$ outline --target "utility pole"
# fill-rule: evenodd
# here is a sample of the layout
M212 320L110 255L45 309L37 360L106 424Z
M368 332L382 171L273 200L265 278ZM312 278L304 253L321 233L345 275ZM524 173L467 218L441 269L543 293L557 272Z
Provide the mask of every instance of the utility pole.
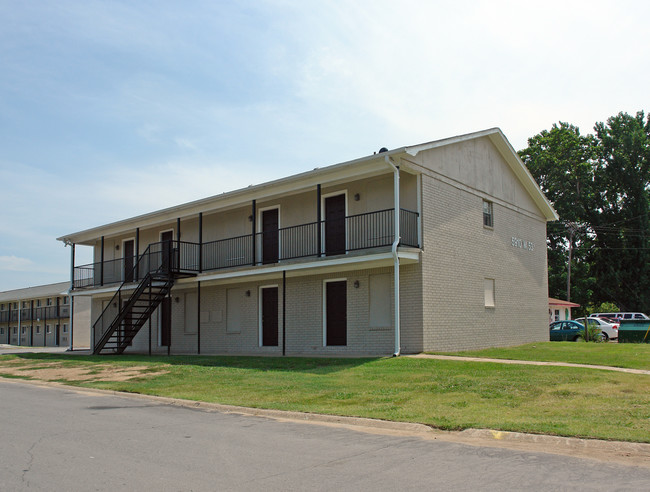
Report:
M571 276L572 254L573 248L574 236L578 228L578 224L575 222L567 222L566 226L569 232L569 247L568 252L567 275L567 301L570 302L571 300ZM588 320L585 316L585 341L588 341Z

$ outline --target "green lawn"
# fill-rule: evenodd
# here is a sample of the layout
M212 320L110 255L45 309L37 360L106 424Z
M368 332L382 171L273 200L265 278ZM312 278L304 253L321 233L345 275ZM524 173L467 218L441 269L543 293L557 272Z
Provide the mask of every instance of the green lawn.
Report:
M541 342L512 347L486 349L474 351L452 352L430 352L434 354L521 360L544 361L557 361L584 364L604 365L608 366L650 370L650 344L624 343L587 343L565 342Z
M0 376L10 366L32 367L83 366L95 373L108 364L119 368L137 365L147 368L140 378L123 382L95 380L68 384L244 406L376 418L389 420L422 423L443 429L488 428L503 430L643 442L650 442L650 376L580 368L524 366L474 362L405 358L349 359L172 356L168 357L129 356L105 357L45 354L0 356ZM159 368L167 372L161 374L151 373Z

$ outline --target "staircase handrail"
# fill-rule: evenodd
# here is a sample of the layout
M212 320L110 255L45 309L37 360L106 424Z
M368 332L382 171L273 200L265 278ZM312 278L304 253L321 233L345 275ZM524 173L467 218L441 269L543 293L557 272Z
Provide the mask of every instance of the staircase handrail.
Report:
M122 289L124 288L126 284L133 283L132 281L124 280L93 325L93 334L95 333L97 325L102 322L105 315L113 303L121 300ZM138 278L134 275L140 270L138 270L145 257L150 261L151 251L150 252L151 244L145 250L138 258L130 272L125 272L125 279L130 279ZM129 311L127 309L123 310L121 306L117 305L118 313L116 317L121 322L124 317L124 313ZM151 276L150 268L147 268L147 273L143 279L141 279L138 287L140 288L145 284L144 280L149 276ZM110 332L113 330L108 329L100 339L102 343L105 334ZM156 271L157 273L163 270L163 265L160 265ZM94 350L100 345L96 341L93 348ZM115 319L111 324L112 326L115 322Z

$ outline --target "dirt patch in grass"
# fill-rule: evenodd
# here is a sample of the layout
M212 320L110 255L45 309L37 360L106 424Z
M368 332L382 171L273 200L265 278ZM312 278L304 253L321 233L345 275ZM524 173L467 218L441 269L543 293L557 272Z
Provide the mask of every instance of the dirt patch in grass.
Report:
M152 371L150 366L129 366L123 367L112 365L70 366L65 366L57 362L42 363L35 367L33 363L27 365L22 361L7 361L0 366L0 374L29 378L46 381L57 381L61 380L86 382L95 381L111 381L115 382L126 381L136 378L145 378L165 374L165 370Z

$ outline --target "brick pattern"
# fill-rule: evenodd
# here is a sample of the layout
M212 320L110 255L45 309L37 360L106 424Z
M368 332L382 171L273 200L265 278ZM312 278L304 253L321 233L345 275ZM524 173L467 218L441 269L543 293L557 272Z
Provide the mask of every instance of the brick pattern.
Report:
M422 270L423 280L424 350L464 350L548 340L546 241L545 223L540 219L536 220L512 207L494 203L494 228L484 228L482 220L482 198L479 194L457 188L427 175L422 176L423 218L423 241ZM495 279L495 308L485 308L484 278ZM533 251L512 246L512 237L532 242L535 246Z
M392 287L392 267L372 269L313 276L288 277L286 285L287 301L286 326L286 355L390 355L394 348L394 332L393 325L394 307L391 299L391 326L379 328L369 328L369 274L390 274ZM282 351L282 286L281 281L240 283L235 286L223 286L201 287L201 354L214 354L280 355ZM347 278L347 329L347 346L323 347L323 292L325 280ZM259 347L259 286L278 285L279 299L279 345L275 347ZM198 333L185 333L185 307L183 296L188 290L172 289L172 321L171 354L197 354ZM240 331L231 333L227 331L227 290L233 288L242 293L243 298ZM149 335L146 323L126 352L147 352ZM152 353L166 354L167 347L158 347L158 318L155 312L152 321ZM417 270L417 264L405 267L406 273ZM100 307L100 302L93 304L94 311ZM418 331L414 325L407 333ZM356 289L353 283L358 280L360 286ZM250 298L245 295L245 291L250 291Z

